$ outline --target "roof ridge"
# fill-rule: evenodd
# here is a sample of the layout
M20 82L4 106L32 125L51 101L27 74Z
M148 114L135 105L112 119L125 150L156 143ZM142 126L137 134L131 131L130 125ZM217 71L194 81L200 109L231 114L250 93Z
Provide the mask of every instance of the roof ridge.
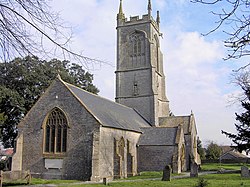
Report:
M93 93L86 90L84 90L84 89L70 83L66 82L61 79L59 80L61 81L65 84L67 84L81 90L82 91L87 93L93 96L98 97L101 99L103 99L109 102L113 103L117 105L119 105L125 108L127 108L133 110L134 108L129 107L116 102L112 100L108 99L104 97Z
M134 108L130 108L132 109L144 120L152 127L152 126L148 120L142 115L138 112L140 111L138 111Z
M102 121L96 117L98 116L94 115L94 114L81 100L75 93L74 95L74 92L69 88L67 84L68 84L77 88L80 88L72 84L70 84L64 81L59 77L56 78L69 90L69 91L80 103L94 118L95 119L99 122L100 125L104 125L100 122ZM84 91L83 88L82 90ZM86 90L85 92L87 92Z
M139 115L134 109L120 104L100 96L96 95L76 86L66 82L62 80L57 80L60 81L66 88L77 100L97 121L101 126L119 129L125 129L131 131L142 133L140 127L145 126L150 126L150 124ZM130 118L132 117L136 117L134 118L138 120L136 123L136 121L132 122ZM125 116L121 118L119 116L123 114L125 114ZM108 120L106 119L110 120L112 121L106 121Z

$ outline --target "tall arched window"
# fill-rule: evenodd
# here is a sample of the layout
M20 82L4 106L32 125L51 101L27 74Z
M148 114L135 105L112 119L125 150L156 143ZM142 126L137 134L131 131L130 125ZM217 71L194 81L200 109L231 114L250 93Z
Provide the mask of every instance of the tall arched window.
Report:
M47 119L46 124L44 130L45 134L44 138L45 136L44 152L47 153L62 153L66 152L67 138L67 128L68 128L66 116L64 114L59 108L54 108L50 113Z
M129 36L129 38L130 46L129 44L130 52L130 56L132 57L141 56L145 55L145 38L143 34L139 33L135 33Z
M137 30L127 35L127 43L126 45L127 49L128 61L127 68L144 67L146 64L146 50L147 46L146 44L148 40L146 38L146 33L143 32L143 31L139 31Z

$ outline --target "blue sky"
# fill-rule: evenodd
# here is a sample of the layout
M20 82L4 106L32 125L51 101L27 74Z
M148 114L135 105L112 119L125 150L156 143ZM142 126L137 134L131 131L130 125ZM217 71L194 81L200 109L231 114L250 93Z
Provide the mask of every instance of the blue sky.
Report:
M215 26L216 17L211 14L211 7L198 4L191 3L187 0L152 0L153 15L156 17L156 11L160 9L161 23L161 29L163 36L161 42L161 46L164 57L164 64L166 79L166 87L171 109L175 115L189 115L193 111L195 115L199 135L204 144L209 141L214 141L220 144L231 144L230 140L219 132L222 130L234 131L234 112L239 109L237 105L229 106L228 100L230 95L239 91L230 83L230 75L233 69L237 69L242 63L231 61L224 62L222 58L226 56L227 52L222 43L226 36L220 32L216 32L204 38L200 33L206 33ZM106 65L95 65L90 72L94 74L94 82L100 90L100 95L114 101L115 85L116 43L116 15L118 11L119 4L119 0L53 0L51 6L56 11L60 11L61 16L73 29L74 37L70 47L76 51L83 51L84 55L109 62L112 66ZM147 13L147 0L123 0L123 9L126 17L145 14ZM219 6L214 6L218 11L222 8Z

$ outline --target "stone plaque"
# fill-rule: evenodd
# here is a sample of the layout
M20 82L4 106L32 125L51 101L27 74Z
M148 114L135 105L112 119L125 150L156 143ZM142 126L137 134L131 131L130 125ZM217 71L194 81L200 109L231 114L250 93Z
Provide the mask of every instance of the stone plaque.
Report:
M45 159L45 168L48 169L61 169L63 165L63 159Z

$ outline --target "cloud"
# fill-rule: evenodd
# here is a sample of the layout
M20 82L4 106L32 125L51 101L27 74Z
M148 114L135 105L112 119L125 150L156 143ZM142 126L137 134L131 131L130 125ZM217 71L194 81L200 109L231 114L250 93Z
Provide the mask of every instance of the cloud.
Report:
M198 64L205 63L214 63L218 60L222 59L224 52L222 49L222 43L218 41L207 42L198 32L180 32L176 37L168 38L168 42L170 42L168 45L169 55L171 52L171 57L177 59L180 63L181 64L187 66L197 66Z
M164 56L164 63L165 73L167 78L166 82L167 92L170 102L171 110L177 115L187 115L193 110L195 114L199 135L202 140L214 140L220 142L229 142L226 137L220 134L221 129L233 131L234 112L235 108L227 108L227 97L232 89L226 86L231 68L221 60L225 53L222 46L223 44L216 40L208 40L200 35L197 30L200 26L196 24L192 25L194 17L188 17L186 12L191 11L186 0L177 0L171 1L157 0L153 2L153 16L157 10L161 10L161 31L165 34L161 46ZM113 66L104 65L100 66L94 66L95 71L91 71L94 75L94 82L101 91L100 95L113 100L115 92L115 74L114 74L116 62L116 15L118 11L119 1L109 0L53 0L53 7L60 11L64 19L72 25L75 33L74 41L72 44L74 50L79 51L83 50L84 54L93 58L97 58L111 63ZM147 14L147 4L145 0L127 0L123 2L123 9L127 19L131 16Z
M190 92L197 90L204 92L204 90L208 93L218 93L219 91L217 87L216 82L218 78L218 72L214 71L215 66L217 66L218 61L220 61L224 54L221 48L221 43L217 41L213 41L209 42L204 40L197 32L182 32L176 37L168 38L168 44L165 49L166 53L165 57L167 62L165 69L167 70L168 76L174 84L172 89L175 89L179 84L184 84L181 89L185 88L185 93Z
M166 8L167 4L167 1L165 0L156 0L155 3L156 7L161 10L165 8Z
M227 108L228 104L227 99L227 93L224 93L224 86L228 80L228 76L231 72L230 68L225 67L222 59L225 54L222 42L214 40L208 41L197 32L186 32L179 30L172 31L166 30L168 38L164 39L163 48L165 60L165 69L167 80L167 87L170 104L171 109L175 115L185 115L190 114L191 110L194 110L200 138L204 140L213 140L222 143L229 143L230 141L223 135L221 135L221 129L225 130L234 131L233 126L235 107ZM212 133L214 136L210 137Z

